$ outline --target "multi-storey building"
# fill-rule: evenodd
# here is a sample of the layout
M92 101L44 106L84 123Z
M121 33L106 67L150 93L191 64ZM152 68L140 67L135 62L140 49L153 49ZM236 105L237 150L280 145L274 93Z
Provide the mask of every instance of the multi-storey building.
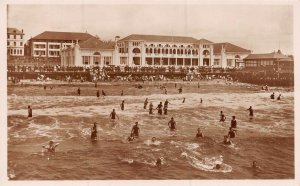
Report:
M74 43L81 41L86 40L91 37L91 35L87 33L62 32L61 32L46 31L34 37L29 40L30 44L31 52L31 56L36 57L60 57L60 53L61 49L67 46L71 46L73 42Z
M212 42L205 39L201 39L199 40L192 37L171 36L149 35L143 35L133 34L119 40L118 35L114 46L110 45L111 46L104 45L99 39L92 37L85 41L78 42L69 47L63 47L61 59L63 65L73 65L77 66L88 65L98 65L139 66L204 66L227 67L236 67L239 62L250 53L250 51L229 43L221 43L215 44ZM100 61L95 60L96 55L99 55Z
M7 54L11 56L23 56L24 54L24 37L23 28L21 31L15 28L7 28Z

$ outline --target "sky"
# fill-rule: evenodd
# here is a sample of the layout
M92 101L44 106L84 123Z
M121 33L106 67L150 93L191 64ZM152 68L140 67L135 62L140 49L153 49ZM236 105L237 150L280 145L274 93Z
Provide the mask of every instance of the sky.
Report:
M279 49L286 54L293 54L293 7L290 5L221 5L196 4L167 4L143 5L125 4L71 5L28 5L16 4L7 6L7 26L25 30L25 41L45 31L87 32L93 35L96 35L105 40L114 40L115 36L125 37L132 34L170 35L179 36L189 36L198 39L204 38L216 43L221 42L229 42L253 51L253 53L268 53Z

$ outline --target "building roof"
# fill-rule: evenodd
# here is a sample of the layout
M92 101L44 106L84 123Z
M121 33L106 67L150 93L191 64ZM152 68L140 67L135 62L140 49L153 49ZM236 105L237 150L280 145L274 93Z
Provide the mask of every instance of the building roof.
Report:
M198 40L192 37L178 36L171 36L153 35L148 35L132 34L118 41L130 41L134 40L141 41L160 42L168 42L185 43L197 43L198 41Z
M201 44L212 44L213 42L205 39L203 38L197 41Z
M73 41L80 40L78 41L86 40L91 37L93 36L87 33L68 32L62 32L50 31L46 31L32 38L32 40L59 40L63 41L68 40L75 40Z
M114 47L115 43L113 42L104 42L99 39L96 37L93 36L88 39L84 41L79 42L80 49L81 48L98 49L114 49Z
M225 50L225 52L241 53L251 53L251 50L249 50L245 49L233 44L226 42L224 43L217 43L213 44L214 48L214 53L221 53L222 45Z
M20 35L24 35L24 33L22 31L24 30L21 31L15 28L7 28L7 33L15 34Z
M282 54L280 50L279 49L276 53L275 51L271 53L259 54L251 54L249 55L245 58L243 59L249 60L256 59L254 60L259 59L288 59L289 57L283 54Z

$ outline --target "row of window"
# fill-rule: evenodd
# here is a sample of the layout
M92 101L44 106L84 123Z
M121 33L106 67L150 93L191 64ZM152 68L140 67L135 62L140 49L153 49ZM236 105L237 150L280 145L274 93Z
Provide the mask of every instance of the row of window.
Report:
M9 49L9 53L12 55L23 55L23 50L21 49Z
M265 66L269 66L274 65L274 62L271 60L260 60L258 61L252 60L248 61L246 61L245 64L246 67L250 67Z
M10 39L17 39L17 37L18 36L14 34L7 34L7 38ZM18 35L19 36L20 36L18 39L23 39L23 35Z
M7 44L7 46L11 46L12 43L13 43L13 46L17 46L17 42L11 42L8 41ZM21 41L19 46L23 46L23 41L22 43Z
M97 65L101 64L101 61L100 56L82 56L82 64L87 65L88 65L92 64ZM108 65L112 64L112 57L110 56L104 56L103 59L104 64Z
M177 54L182 55L180 54L192 55L190 54L194 55L198 55L198 50L184 49L186 50L182 49L163 49L157 48L159 49L155 48L154 49L150 48L146 48L146 53L149 54L153 54L151 53L157 54L161 54L159 53L166 54Z

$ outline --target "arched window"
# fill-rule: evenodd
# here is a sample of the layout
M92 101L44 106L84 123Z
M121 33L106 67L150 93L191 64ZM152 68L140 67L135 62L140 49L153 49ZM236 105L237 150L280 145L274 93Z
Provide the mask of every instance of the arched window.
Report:
M191 50L189 48L188 52L189 56L191 54Z
M169 49L169 53L172 54L172 49Z
M93 56L94 55L100 55L100 52L94 52Z
M166 44L165 47L170 47L170 45L168 44Z
M189 53L187 53L187 49L186 49L184 50L184 54L188 55L187 54Z
M176 49L173 49L173 54L176 54Z
M181 49L181 53L182 55L184 51L182 50L184 49Z
M160 44L158 44L158 47L162 47L162 45Z
M173 45L172 47L177 48L177 45Z
M188 45L187 48L191 48L191 45Z
M150 49L150 53L152 54L153 53L153 49L151 47Z
M167 49L166 49L165 52L167 55L169 50Z
M177 54L180 54L180 49L177 49Z
M180 45L180 48L184 48L184 46L182 45Z
M203 55L209 55L210 54L208 50L204 50L203 53Z
M158 49L158 54L160 54L160 49Z
M157 48L154 48L154 52L156 55L157 51Z
M155 47L154 44L150 44L150 47Z
M147 47L146 49L146 53L149 53L149 49Z
M192 55L196 54L195 53L195 50L192 50Z
M164 48L163 50L162 48L162 54L166 53L165 52Z
M195 50L196 55L198 55L198 50Z
M134 48L133 51L133 53L140 53L140 49L138 48Z

